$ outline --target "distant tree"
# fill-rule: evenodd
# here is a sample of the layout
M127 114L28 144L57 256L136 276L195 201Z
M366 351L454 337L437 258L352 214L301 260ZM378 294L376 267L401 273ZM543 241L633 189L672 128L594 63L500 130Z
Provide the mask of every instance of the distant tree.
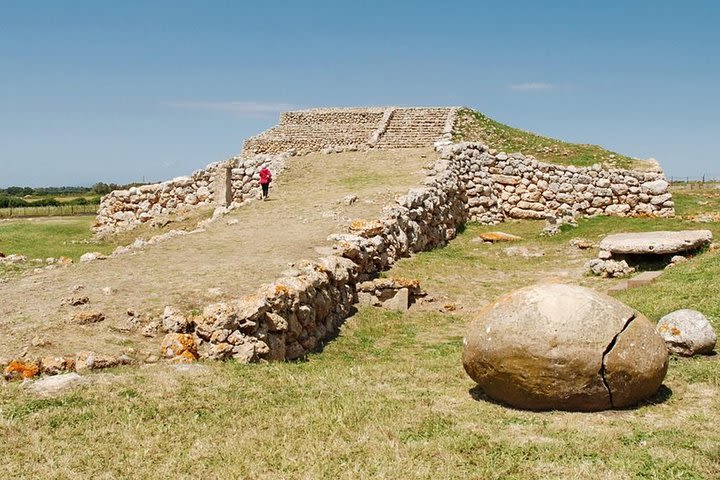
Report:
M110 185L107 184L102 182L98 182L92 187L91 191L96 194L100 195L104 195L109 193L115 188L112 188L112 184Z

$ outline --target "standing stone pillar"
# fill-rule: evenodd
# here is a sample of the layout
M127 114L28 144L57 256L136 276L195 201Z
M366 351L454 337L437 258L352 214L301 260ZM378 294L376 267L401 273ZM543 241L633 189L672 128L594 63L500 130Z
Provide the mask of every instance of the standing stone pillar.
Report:
M219 166L216 174L215 181L215 202L218 206L227 207L232 203L233 199L232 176L232 166Z

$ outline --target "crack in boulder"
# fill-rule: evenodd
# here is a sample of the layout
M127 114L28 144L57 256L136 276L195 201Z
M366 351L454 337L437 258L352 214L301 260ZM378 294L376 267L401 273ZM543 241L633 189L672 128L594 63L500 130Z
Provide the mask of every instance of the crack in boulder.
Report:
M603 352L601 366L599 374L604 385L608 393L610 404L613 409L615 407L612 392L608 383L605 376L606 372L606 364L607 356L612 350L614 348L618 338L629 326L632 321L636 319L637 314L633 314L625 323L622 329L613 337L611 341Z

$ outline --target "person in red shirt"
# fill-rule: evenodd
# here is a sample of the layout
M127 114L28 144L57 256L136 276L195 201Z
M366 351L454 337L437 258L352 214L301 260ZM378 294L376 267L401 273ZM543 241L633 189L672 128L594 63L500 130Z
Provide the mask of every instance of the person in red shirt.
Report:
M262 199L267 200L269 192L269 186L272 180L272 174L267 167L263 167L259 172L260 176L260 182L262 190Z

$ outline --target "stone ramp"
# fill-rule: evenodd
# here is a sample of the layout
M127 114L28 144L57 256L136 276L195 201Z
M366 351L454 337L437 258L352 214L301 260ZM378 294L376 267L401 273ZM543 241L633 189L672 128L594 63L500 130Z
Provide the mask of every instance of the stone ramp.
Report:
M247 140L244 145L243 156L247 157L258 154L275 154L291 151L301 154L326 150L349 150L374 148L385 149L430 147L436 141L450 137L458 108L442 107L423 107L409 108L387 107L371 107L369 108L347 108L317 109L285 112L281 114L279 124Z
M448 108L401 108L393 111L390 117L389 125L375 146L377 148L415 148L430 145L439 140L443 139L447 121L452 109Z
M293 262L318 255L314 247L329 245L327 235L344 231L344 225L357 218L373 219L379 216L383 207L397 195L421 184L425 174L421 169L434 154L431 149L420 150L348 152L332 156L317 154L289 159L286 171L276 179L267 202L252 202L209 226L205 232L174 238L141 251L13 279L0 286L0 358L12 358L21 354L26 347L31 358L47 355L73 354L88 349L104 354L117 355L131 347L139 353L156 354L161 337L145 338L140 331L150 320L159 318L165 305L175 305L187 311L198 311L205 304L254 293L262 283L273 281ZM84 309L103 312L105 320L92 324L81 324L71 321L72 313ZM89 304L78 307L62 306L63 299L74 295L89 296ZM34 347L32 341L35 336L51 341L48 346ZM345 204L344 198L351 194L359 198L351 205ZM132 327L137 318L140 327Z

